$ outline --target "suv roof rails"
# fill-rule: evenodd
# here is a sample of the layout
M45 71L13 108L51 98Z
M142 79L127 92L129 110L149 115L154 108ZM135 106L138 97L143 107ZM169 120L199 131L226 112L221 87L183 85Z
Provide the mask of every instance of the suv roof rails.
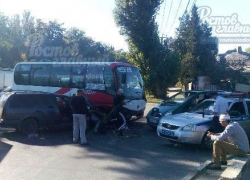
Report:
M15 93L13 94L24 93L36 93L49 94L55 94L53 93L48 92L38 91L24 90L16 90L11 92Z

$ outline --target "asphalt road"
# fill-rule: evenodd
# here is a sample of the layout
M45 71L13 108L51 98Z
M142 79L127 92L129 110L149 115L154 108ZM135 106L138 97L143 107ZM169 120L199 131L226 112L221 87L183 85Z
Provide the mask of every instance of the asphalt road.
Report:
M38 136L30 137L24 136L12 131L0 130L0 180L39 179L45 180L56 179L65 180L72 179L77 180L94 179L134 179L142 180L165 179L181 179L201 164L212 157L211 151L206 151L202 150L197 146L193 146L174 144L166 140L157 137L155 130L151 129L146 123L146 119L143 118L132 123L132 129L127 133L131 137L123 138L119 138L113 134L110 129L105 135L97 135L90 131L87 135L87 139L91 142L91 146L85 147L72 143L72 129L67 129L47 130L39 133ZM146 109L150 109L152 105L148 104Z

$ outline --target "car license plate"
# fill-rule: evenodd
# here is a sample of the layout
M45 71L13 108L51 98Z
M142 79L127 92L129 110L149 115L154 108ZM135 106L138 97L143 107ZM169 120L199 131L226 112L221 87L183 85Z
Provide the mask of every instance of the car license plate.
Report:
M174 136L174 132L172 131L162 129L162 134L164 134L164 135L173 137Z

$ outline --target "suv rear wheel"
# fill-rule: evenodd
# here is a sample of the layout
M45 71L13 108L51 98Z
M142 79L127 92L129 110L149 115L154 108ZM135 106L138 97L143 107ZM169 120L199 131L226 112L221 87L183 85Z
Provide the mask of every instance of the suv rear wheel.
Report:
M38 124L36 120L32 118L28 118L24 120L23 121L21 125L21 132L25 134L33 134L37 132L38 128Z

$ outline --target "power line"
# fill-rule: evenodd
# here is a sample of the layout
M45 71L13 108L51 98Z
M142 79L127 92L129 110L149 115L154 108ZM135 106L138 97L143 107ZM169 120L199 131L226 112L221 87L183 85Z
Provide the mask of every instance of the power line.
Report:
M182 2L182 0L181 0L178 7L177 11L175 15L174 20L167 34L168 35L172 28L176 19L178 13Z
M164 31L162 32L165 32L169 19L172 8L173 0L171 2L171 3L168 16L167 21L165 25Z
M163 13L162 22L160 28L160 30L162 30L163 26L163 23L165 14L165 10L167 2L167 0L165 0L164 4L165 2L164 7ZM161 32L162 31L160 31L160 32Z
M198 0L194 0L191 8L189 12L190 14L192 10L197 1Z
M189 0L185 10L186 13L187 11L187 9L189 5L190 1L191 0Z

